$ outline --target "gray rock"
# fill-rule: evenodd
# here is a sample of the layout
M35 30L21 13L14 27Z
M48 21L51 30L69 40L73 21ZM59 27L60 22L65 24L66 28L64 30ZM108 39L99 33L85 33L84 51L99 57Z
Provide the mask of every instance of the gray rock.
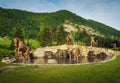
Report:
M38 58L40 59L35 59L34 58L33 63L38 64L45 64L46 63L44 59L45 58Z
M17 60L14 58L13 58L6 57L2 59L2 62L8 64L12 63L13 62Z

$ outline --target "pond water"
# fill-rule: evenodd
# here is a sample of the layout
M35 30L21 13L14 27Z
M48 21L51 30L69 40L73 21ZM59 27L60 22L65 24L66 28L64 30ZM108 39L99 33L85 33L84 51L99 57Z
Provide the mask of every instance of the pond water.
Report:
M108 57L108 56L104 58L88 57L82 57L78 59L80 60L75 61L77 60L71 59L63 59L65 58L61 59L63 58L57 59L51 59L53 58L50 59L46 58L32 59L30 63L33 64L72 64L85 63L97 62L104 61L111 59L113 57ZM27 62L26 61L26 63L27 63Z

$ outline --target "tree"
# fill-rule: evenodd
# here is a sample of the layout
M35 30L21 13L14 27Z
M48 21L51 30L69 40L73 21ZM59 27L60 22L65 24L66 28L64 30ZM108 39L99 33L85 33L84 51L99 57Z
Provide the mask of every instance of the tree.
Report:
M44 47L46 46L50 46L52 42L52 37L50 29L46 27L47 28L42 28L39 33L38 36L38 40L40 41L40 45Z
M84 31L81 32L81 31L76 32L75 36L75 40L79 42L80 41L86 44L87 45L89 45L90 39L90 37L88 33L84 30Z
M56 36L57 36L57 43L60 44L64 44L66 40L65 37L66 39L67 34L68 33L64 31L64 27L62 26L61 25L58 29Z
M24 43L24 38L25 30L19 25L17 25L13 27L10 33L12 34L10 35L14 38L17 37L19 37ZM10 45L10 49L14 49L13 42L13 38L12 40L12 41Z
M11 32L13 38L14 37L19 37L23 42L24 40L25 32L23 28L19 25L15 25L17 26L14 26Z

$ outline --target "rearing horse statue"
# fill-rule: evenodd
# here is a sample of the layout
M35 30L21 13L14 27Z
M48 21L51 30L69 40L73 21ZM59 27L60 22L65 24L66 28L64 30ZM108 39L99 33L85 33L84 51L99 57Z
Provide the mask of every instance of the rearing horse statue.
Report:
M25 44L17 37L16 36L13 40L13 43L15 47L15 56L17 56L16 60L18 60L20 56L20 52L22 52L22 56L24 57L23 63L26 59L30 62L30 51L29 47L25 46Z
M22 41L17 37L16 36L13 40L13 42L15 49L15 54L18 50L19 41Z

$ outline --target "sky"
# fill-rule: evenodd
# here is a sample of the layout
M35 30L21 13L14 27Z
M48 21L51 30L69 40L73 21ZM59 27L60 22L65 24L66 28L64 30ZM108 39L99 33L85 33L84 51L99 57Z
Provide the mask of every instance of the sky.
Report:
M60 10L68 10L86 19L90 19L100 22L117 29L118 30L120 30L120 0L0 0L0 7L14 9L26 10L27 11L40 13L47 12L54 12Z

